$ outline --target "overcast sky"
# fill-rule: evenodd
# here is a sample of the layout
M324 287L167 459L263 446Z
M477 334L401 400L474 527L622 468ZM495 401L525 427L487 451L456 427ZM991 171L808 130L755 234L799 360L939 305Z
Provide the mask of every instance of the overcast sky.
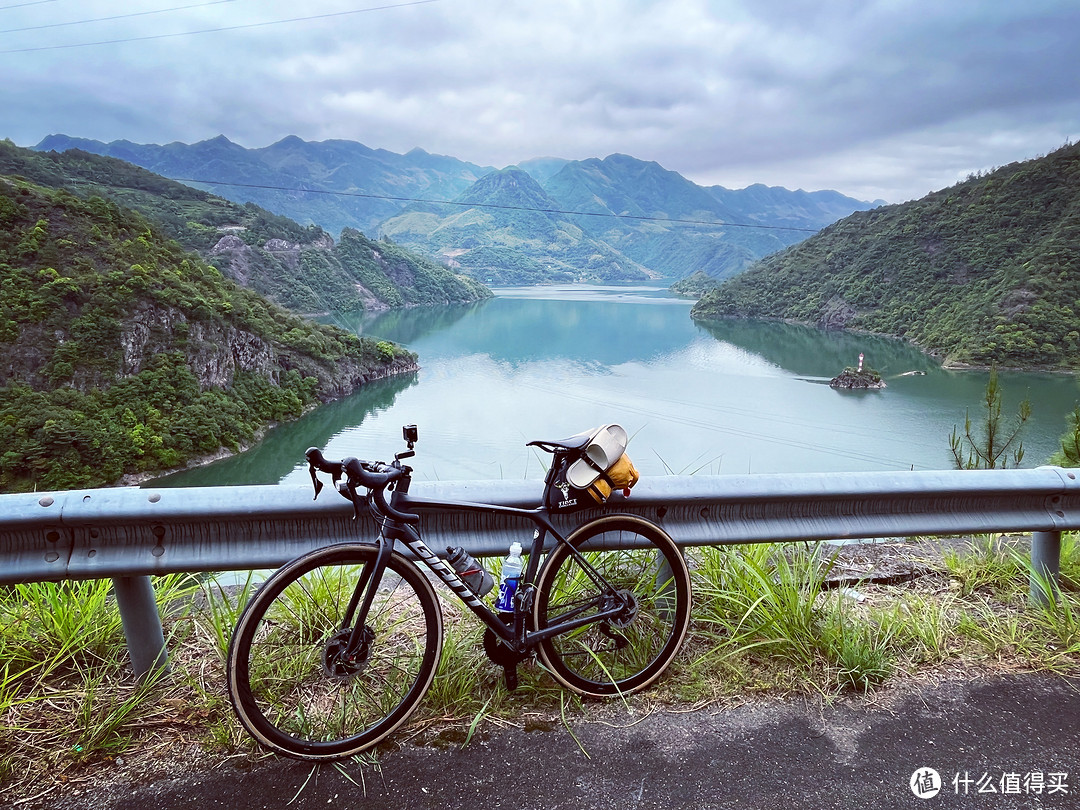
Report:
M756 182L810 190L833 188L860 199L901 202L950 185L978 171L1043 154L1080 137L1080 3L1076 0L713 0L424 0L290 0L0 0L0 135L28 147L53 132L108 141L193 142L222 134L247 147L261 147L293 134L306 140L347 139L401 153L416 147L498 168L541 155L581 159L619 152L656 162L700 184L740 188Z

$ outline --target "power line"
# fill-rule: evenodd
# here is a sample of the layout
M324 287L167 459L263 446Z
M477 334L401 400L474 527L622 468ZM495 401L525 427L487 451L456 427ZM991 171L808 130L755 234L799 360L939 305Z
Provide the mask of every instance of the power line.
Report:
M212 1L177 7L129 13L105 17L65 22L59 22L19 28L0 30L0 34L12 33L70 26L91 23L109 21L159 14L227 3L236 2L236 0L210 0ZM53 0L39 0L39 2L50 2Z
M0 6L0 11L5 10L30 6L38 5L57 1L55 0L33 0L30 2L26 2L10 5Z
M408 2L300 17L281 20L277 20L174 33L150 35L101 41L0 50L0 54L12 54L117 44L197 35L203 34L246 29L340 17L357 14L408 7L438 2L441 0L413 0Z
M462 207L525 211L573 216L585 216L614 218L677 224L705 225L715 227L739 227L817 233L820 229L759 224L712 221L600 212L574 211L558 209L487 203L474 203L458 201L425 199L357 192L351 192L322 189L306 189L260 184L255 184L186 178L170 178L178 182L281 191L386 200L399 202L449 205Z

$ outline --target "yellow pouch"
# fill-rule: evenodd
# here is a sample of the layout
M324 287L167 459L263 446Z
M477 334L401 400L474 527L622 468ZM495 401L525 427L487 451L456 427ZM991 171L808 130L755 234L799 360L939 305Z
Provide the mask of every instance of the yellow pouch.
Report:
M620 489L624 491L624 495L629 495L629 491L637 482L640 476L628 455L624 452L615 464L597 478L586 490L595 502L602 504L610 497L613 490Z

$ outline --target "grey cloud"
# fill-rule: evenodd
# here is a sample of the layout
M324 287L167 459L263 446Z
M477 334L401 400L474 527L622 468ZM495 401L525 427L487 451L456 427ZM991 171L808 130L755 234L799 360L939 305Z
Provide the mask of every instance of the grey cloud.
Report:
M805 2L553 0L540 4L516 0L444 1L425 5L312 22L96 48L0 56L8 81L0 89L0 104L9 114L7 137L29 144L54 131L109 140L196 140L221 133L248 146L261 146L292 133L308 139L348 138L400 152L416 146L489 165L505 165L543 154L580 158L623 152L658 162L698 181L736 186L759 181L795 187L872 191L891 200L907 197L980 168L1032 156L1080 133L1079 91L1072 61L1080 43L1080 8L1071 0L1059 2ZM226 3L169 25L207 26L253 19L252 4ZM260 3L257 19L280 19L341 9L339 3L317 0L301 8L280 1ZM132 36L165 29L127 20L115 33Z

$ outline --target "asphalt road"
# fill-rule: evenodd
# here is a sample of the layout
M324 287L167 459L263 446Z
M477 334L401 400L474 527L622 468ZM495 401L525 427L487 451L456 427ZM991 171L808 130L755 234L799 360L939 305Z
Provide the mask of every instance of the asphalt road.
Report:
M608 722L587 722L541 731L504 730L462 748L404 748L382 756L380 769L348 767L356 784L334 769L275 759L244 772L230 766L134 788L115 785L71 803L58 796L57 807L103 810L177 810L185 808L240 810L338 808L397 810L472 808L584 809L721 808L796 810L800 808L971 808L1080 808L1080 678L1017 674L970 683L958 680L826 705L809 700L757 702L736 708L653 714L635 722L620 707Z

